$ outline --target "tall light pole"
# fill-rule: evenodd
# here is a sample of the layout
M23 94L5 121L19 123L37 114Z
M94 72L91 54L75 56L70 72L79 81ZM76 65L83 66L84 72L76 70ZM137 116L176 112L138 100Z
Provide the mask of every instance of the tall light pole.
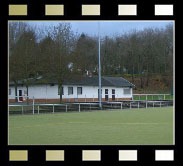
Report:
M98 72L99 80L99 104L100 110L102 108L101 97L102 97L101 94L101 68L100 53L100 22L98 22L98 58L99 68Z

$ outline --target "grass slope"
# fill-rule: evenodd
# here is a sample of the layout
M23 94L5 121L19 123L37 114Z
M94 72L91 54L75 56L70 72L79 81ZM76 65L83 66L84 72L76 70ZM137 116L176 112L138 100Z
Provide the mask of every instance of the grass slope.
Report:
M154 144L159 145L164 144L173 144L173 107L168 107L166 108L154 108L142 109L122 110L100 111L73 113L42 114L38 115L31 115L9 116L9 144L12 145L17 144L21 145L22 144L27 145L36 144L49 145L47 144L58 145L71 145L82 144L88 145L93 144L102 145L111 144L109 145L130 144L136 144L140 145L145 144Z

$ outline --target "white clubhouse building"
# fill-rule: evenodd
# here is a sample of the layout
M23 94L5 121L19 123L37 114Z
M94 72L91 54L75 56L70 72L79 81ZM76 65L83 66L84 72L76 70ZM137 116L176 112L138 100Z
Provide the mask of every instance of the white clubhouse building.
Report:
M74 80L69 80L64 82L62 88L62 101L65 102L94 102L98 101L99 92L98 83L98 77L82 77L82 78ZM102 77L102 101L115 101L128 100L132 100L133 93L133 89L134 85L125 79L121 77ZM43 82L39 80L41 79L37 79L29 86L28 91L28 96L35 99L35 102L55 102L59 101L60 98L58 85L56 81L51 81ZM26 86L22 83L18 83L17 92L17 96L18 102L22 102L25 101L27 94ZM11 102L15 102L15 87L13 82L9 82L9 101Z

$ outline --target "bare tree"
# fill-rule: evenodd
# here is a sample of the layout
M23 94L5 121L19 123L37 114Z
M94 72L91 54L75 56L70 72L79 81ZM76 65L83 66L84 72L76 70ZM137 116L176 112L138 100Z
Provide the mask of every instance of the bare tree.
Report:
M75 38L74 34L71 30L71 28L70 24L69 24L62 23L57 26L55 26L49 30L48 36L41 41L40 43L41 65L41 72L45 75L46 75L48 79L54 79L58 82L58 86L60 93L60 103L62 100L62 87L64 80L66 80L69 76L71 72L69 67L70 61L69 62L71 52L73 51L75 42Z
M83 75L87 72L85 71L97 72L98 67L97 62L98 64L98 60L97 55L98 55L97 50L97 42L95 38L92 38L84 34L81 34L81 35L78 39L76 43L76 47L73 52L72 54L74 67L74 70L78 71L79 74Z
M9 81L13 81L15 86L15 99L17 102L17 91L18 81L22 79L21 73L22 69L20 67L20 60L23 55L19 54L18 47L18 43L17 43L20 38L21 35L27 31L28 25L26 23L22 22L10 22L9 25Z

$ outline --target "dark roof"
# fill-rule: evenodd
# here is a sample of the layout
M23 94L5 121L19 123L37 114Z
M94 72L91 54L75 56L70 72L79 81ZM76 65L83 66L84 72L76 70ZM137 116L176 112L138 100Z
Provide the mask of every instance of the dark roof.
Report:
M125 79L121 77L102 77L101 80L101 85L104 86L122 87L135 87L135 85L134 85ZM98 77L78 77L74 78L64 81L63 85L82 85L93 86L97 86L99 85L99 81ZM46 79L35 79L32 84L56 84L59 83L55 80L51 79L44 80ZM12 82L10 82L9 85L14 85L14 83ZM22 84L20 81L19 84Z
M103 77L102 76L101 81L102 86L108 86L123 87L131 87L135 86L123 78L121 77ZM75 80L71 81L69 80L64 82L65 85L84 85L93 86L97 86L99 85L99 81L98 77L85 77L79 80Z

